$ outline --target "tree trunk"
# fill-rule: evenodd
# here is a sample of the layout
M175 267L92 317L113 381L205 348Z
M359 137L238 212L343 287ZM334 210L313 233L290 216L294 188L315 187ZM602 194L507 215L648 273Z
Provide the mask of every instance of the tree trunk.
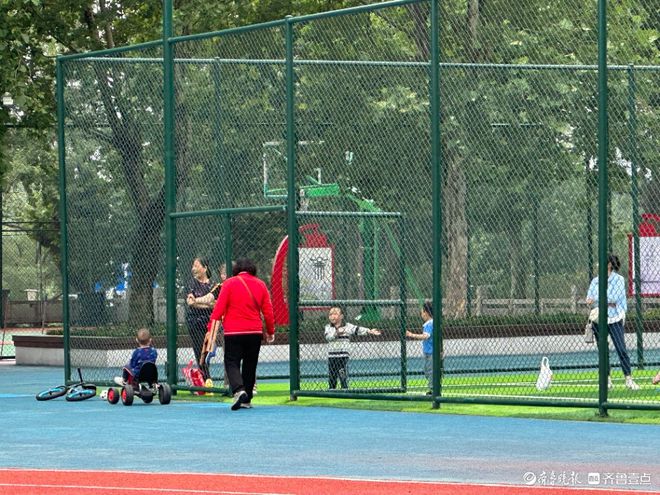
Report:
M164 190L162 190L153 198L148 209L139 218L139 224L135 233L135 240L132 247L132 271L133 275L131 280L129 310L129 321L137 325L148 325L153 323L153 283L157 276L159 268L162 264L162 254L164 250L162 233L164 224Z
M526 267L524 254L523 252L522 233L519 225L514 225L515 220L511 222L509 233L510 261L511 280L510 295L510 299L524 299L526 296Z
M417 60L427 62L430 58L429 35L427 24L428 13L426 7L419 4L412 4L405 6L413 20L414 26L411 36L417 48Z
M454 155L449 155L445 168L445 177L443 191L443 216L446 247L445 286L444 297L445 301L444 312L448 318L464 318L467 311L467 277L468 267L467 262L468 238L467 217L466 213L467 203L466 176L461 166L462 162Z
M95 69L100 95L112 133L112 142L122 159L122 168L125 187L139 223L135 230L130 256L132 277L131 278L129 308L129 323L139 325L150 325L153 321L153 282L156 278L162 251L161 233L164 225L164 193L163 186L154 194L145 179L145 166L142 148L143 139L140 127L135 123L138 117L132 109L125 106L125 100L122 93L122 77L118 74L113 74L113 69L105 69L96 63ZM100 42L96 20L92 9L86 9L85 18L92 37ZM110 23L102 26L106 46L113 47L114 43ZM100 2L100 10L105 11L105 2Z
M444 313L451 318L463 318L467 315L468 268L467 183L462 160L458 153L448 151L446 144L443 148L444 172L443 205L444 232L446 263L444 271L445 275L445 286L444 297L446 304ZM466 27L464 41L464 48L467 60L473 62L478 61L478 31L481 21L481 12L483 8L483 0L468 0L466 7Z

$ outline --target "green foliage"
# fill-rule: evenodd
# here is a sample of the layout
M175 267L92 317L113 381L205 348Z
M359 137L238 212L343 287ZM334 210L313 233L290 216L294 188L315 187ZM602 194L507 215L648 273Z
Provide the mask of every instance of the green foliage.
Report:
M542 297L565 297L573 284L581 291L588 281L586 216L595 212L595 182L588 165L595 154L596 79L594 70L474 68L459 67L441 69L442 141L445 281L447 296L466 298L468 268L471 287L488 286L492 297L531 297L533 290L532 276L539 276ZM67 136L77 143L67 151L67 163L84 164L68 184L73 226L72 247L90 256L72 261L72 291L87 291L97 282L111 284L121 263L131 262L144 277L138 286L147 294L154 279L162 281L163 197L161 72L157 65L133 66L131 72L110 61L104 65L69 64L68 78L89 83L83 88L67 87L81 105L69 103ZM402 244L422 293L430 293L431 190L428 75L425 66L309 65L296 67L298 139L319 143L315 151L299 150L299 175L314 175L317 168L356 197L370 199L379 209L404 213L408 240ZM29 140L5 133L0 164L6 184L21 181L30 205L19 213L28 220L57 220L57 169L54 143L54 55L121 46L159 38L161 30L161 2L74 0L0 0L0 90L12 93L18 111L0 110L0 121L32 128ZM284 139L284 72L281 63L254 65L191 65L177 68L177 144L179 209L263 204L261 169L262 143ZM511 64L594 64L596 60L596 18L593 2L526 3L441 1L441 61ZM376 60L412 63L428 60L428 6L419 4L296 24L296 58L310 60ZM198 0L176 0L175 35L198 33L366 3L358 1L278 0L209 3ZM657 14L648 0L623 0L610 9L610 63L658 64L660 39ZM628 73L619 70L611 75L611 145L623 157L611 168L615 249L625 253L625 236L630 230L629 175L622 163L632 156L629 122ZM282 29L272 29L176 45L178 58L283 58L284 42ZM639 175L660 173L657 151L658 72L635 72ZM274 221L259 227L259 239L254 241L255 219L242 219L231 226L238 250L260 260L260 273L267 275L273 247L283 236L285 226ZM194 235L199 224L191 223L178 251L183 261L199 251L221 262L224 227L212 223L210 236ZM644 211L654 211L660 192L655 180L641 179L640 200ZM347 273L360 271L349 255L362 240L358 232L339 250ZM391 252L378 273L384 290L398 285ZM316 208L352 209L355 204L336 198L319 201ZM57 255L58 239L54 232L40 241ZM125 57L160 57L159 50L128 53ZM532 242L535 226L541 224L539 243ZM347 166L344 152L352 151L356 158ZM539 260L539 273L534 273L534 260ZM102 254L93 243L102 242Z

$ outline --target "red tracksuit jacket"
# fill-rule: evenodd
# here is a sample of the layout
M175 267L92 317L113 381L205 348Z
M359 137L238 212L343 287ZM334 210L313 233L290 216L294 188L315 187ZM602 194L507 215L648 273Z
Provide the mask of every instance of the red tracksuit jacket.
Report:
M210 318L212 320L222 321L225 335L233 335L262 333L262 326L261 313L263 313L267 331L271 335L275 334L273 309L270 296L265 283L260 279L246 272L242 272L236 276L229 278L224 282ZM253 298L239 278L243 280L252 293ZM255 307L255 301L259 308Z

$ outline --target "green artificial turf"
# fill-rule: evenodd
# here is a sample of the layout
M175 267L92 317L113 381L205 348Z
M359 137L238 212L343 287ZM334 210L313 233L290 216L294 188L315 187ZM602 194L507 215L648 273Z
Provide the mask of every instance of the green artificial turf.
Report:
M294 401L289 400L289 383L259 381L258 394L253 400L254 407L269 405L297 407L331 407L370 410L425 413L434 414L454 414L581 421L652 424L660 424L660 410L609 409L607 417L599 417L597 408L554 407L477 404L455 404L443 403L435 410L430 401L354 399L319 397L299 397ZM550 399L558 398L573 400L587 399L593 401L598 398L597 376L595 372L556 373L549 389L540 392L535 389L536 374L497 375L473 377L450 377L445 380L443 394L449 397L483 397L491 400L498 398L523 398ZM625 388L622 378L614 376L615 388L609 392L609 401L631 401L660 406L660 389L650 383L652 373L637 372L636 379L642 390L632 391ZM217 401L231 402L230 398L219 394L198 396L186 391L179 391L176 400ZM350 387L374 386L374 381L364 382L353 380ZM415 393L422 395L425 389L421 386ZM417 384L422 385L424 381L410 382L411 387ZM387 386L387 382L379 381L377 386Z

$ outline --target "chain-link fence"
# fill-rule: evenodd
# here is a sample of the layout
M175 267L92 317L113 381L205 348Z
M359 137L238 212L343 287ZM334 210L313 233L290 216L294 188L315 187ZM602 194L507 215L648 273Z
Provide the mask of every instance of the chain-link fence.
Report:
M42 162L53 158L40 150L35 150L26 145L32 138L29 132L19 129L10 129L11 141L9 159L12 169L7 175L7 183L2 193L2 227L0 272L2 276L2 301L0 321L1 330L0 343L0 358L15 358L13 335L43 333L50 327L60 327L62 322L62 295L58 251L55 241L60 231L56 222L34 221L34 210L39 208L39 201L35 199L39 186L33 184L30 190L26 190L23 178L27 176Z
M44 219L43 214L56 182L52 177L55 154L50 140L45 146L40 132L27 127L14 126L5 128L4 139L4 161L5 169L0 204L2 232L0 245L2 256L0 266L2 297L0 320L0 358L15 358L14 336L44 333L61 327L62 321L61 280L59 266L59 227L56 221Z
M2 334L0 345L0 358L12 358L16 356L12 335L23 333L45 332L48 327L61 326L62 318L61 288L58 261L50 250L40 241L52 238L52 233L57 232L57 225L40 222L16 221L7 220L2 223Z
M281 312L280 344L262 351L261 377L286 376L291 365L293 393L387 396L431 400L426 393L435 386L437 400L596 405L599 398L599 363L606 365L595 344L584 341L590 303L600 245L622 261L608 296L612 370L608 406L658 405L652 379L659 367L657 224L655 173L658 167L658 56L650 2L634 1L635 17L614 9L610 14L608 183L599 189L599 73L597 65L597 15L592 5L526 3L513 9L507 4L438 2L439 25L432 14L433 2L409 0L281 21L260 26L170 40L174 54L174 176L180 366L193 357L187 343L185 289L193 259L206 258L216 282L219 266L240 255L254 258ZM165 174L163 168L163 60L157 44L127 51L64 60L69 261L69 290L79 294L78 310L71 309L72 331L89 351L98 348L99 329L131 341L137 325L164 321L155 296L164 285ZM286 235L299 252L297 313L288 312ZM436 339L424 339L422 303L434 294L434 264L443 299L433 304ZM108 312L108 287L126 281L126 320ZM347 333L340 342L326 331L331 306L342 308ZM542 357L547 357L555 375L549 387L537 382ZM608 239L598 235L599 216L606 212ZM434 91L432 59L438 57L439 92ZM287 328L290 316L298 316L298 328ZM438 29L438 46L432 46L432 26ZM221 364L214 364L212 376L222 376Z
M162 49L157 47L115 52L111 54L71 59L61 65L62 77L66 83L62 88L64 109L65 161L65 192L66 222L65 253L69 299L68 329L69 363L71 368L84 367L86 379L101 382L110 381L128 361L138 327L149 326L159 351L158 364L167 362L164 321L158 319L164 275L164 173L162 165L163 141Z

